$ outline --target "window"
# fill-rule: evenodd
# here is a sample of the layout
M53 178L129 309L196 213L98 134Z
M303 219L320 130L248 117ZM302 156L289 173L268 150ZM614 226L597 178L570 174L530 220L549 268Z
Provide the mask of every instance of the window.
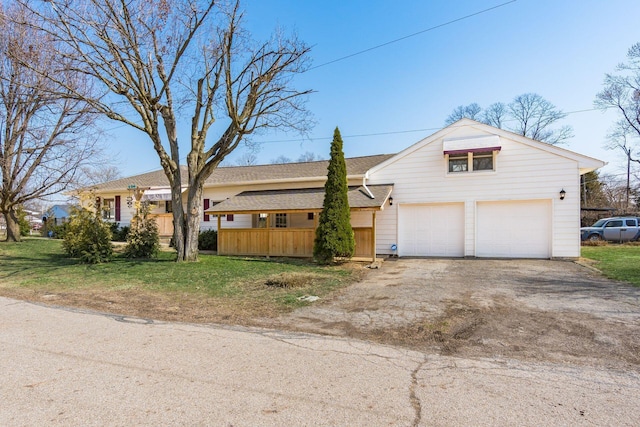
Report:
M628 226L635 227L636 225L636 220L632 219L627 219L626 222L626 226Z
M256 227L259 228L266 228L267 224L267 216L269 216L265 213L259 213L257 217L257 222Z
M475 171L494 171L494 151L485 151L483 152L471 152L459 154L448 154L448 172L453 173Z
M310 220L314 220L314 214L315 213L311 212L307 214L307 219Z
M114 199L103 199L102 210L102 218L106 220L110 220L114 218L115 214L115 203Z
M473 171L486 170L493 170L493 152L479 152L477 153L473 153Z
M275 216L275 227L278 228L286 228L287 226L287 214L285 213L276 213Z
M449 155L449 172L464 172L468 171L468 154L463 154L461 155Z
M605 228L614 227L621 227L623 223L622 220L612 220L614 221L610 221L606 224Z
M234 214L227 214L226 217L226 221L229 222L233 222L234 220Z
M165 204L165 213L171 213L173 212L172 205L172 201L166 201Z

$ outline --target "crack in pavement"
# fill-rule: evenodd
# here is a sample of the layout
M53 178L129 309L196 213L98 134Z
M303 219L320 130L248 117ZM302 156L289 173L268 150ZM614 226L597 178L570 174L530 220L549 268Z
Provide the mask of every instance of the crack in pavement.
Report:
M427 355L424 355L422 360L415 368L411 373L410 395L409 395L411 404L415 412L414 420L412 426L415 427L419 426L422 418L422 405L420 400L416 392L418 385L417 373L423 368L423 366L427 363L428 359Z

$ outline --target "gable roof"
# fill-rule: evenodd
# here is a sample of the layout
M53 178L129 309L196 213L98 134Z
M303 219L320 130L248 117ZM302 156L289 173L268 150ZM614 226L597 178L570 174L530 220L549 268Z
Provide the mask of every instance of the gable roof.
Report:
M461 127L471 127L478 130L502 137L563 157L576 161L579 166L580 174L584 174L602 167L607 163L600 160L574 152L570 150L546 143L534 140L518 134L469 119L463 118L448 126L423 139L388 159L372 167L369 173L373 173L435 141L445 137Z
M204 188L210 187L284 181L301 181L326 179L329 160L322 161L231 167L220 167L214 170L210 177L205 181ZM125 189L130 185L135 185L139 188L168 187L169 183L163 170L158 170L151 172L119 179L96 185L89 188L97 191L120 190ZM357 177L364 176L366 172L374 166L391 158L395 154L384 154L350 158L345 159L348 177ZM186 186L187 171L186 166L182 166L182 185Z
M225 200L206 210L206 214L227 213L261 213L291 211L301 211L306 212L319 211L323 208L325 192L324 188L309 188L307 189L252 191L246 191ZM355 187L349 187L347 195L350 209L358 209L379 210L383 207L393 189L393 185L371 185L367 186L373 198L369 194L363 186Z
M69 216L72 205L68 204L57 204L50 207L46 211L44 216L49 217L57 217L61 218Z

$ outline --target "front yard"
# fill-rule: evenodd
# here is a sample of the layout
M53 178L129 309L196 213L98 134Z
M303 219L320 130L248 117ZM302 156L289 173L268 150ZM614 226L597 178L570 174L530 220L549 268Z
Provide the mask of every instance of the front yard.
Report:
M202 254L198 263L174 263L174 252L161 252L157 260L129 260L117 255L112 263L93 265L84 265L66 257L61 248L61 241L39 238L28 238L19 244L0 242L0 295L57 305L81 307L127 315L167 320L251 324L251 319L276 316L308 303L297 298L307 295L325 297L360 277L361 267L355 264L336 267L320 267L306 260L226 257Z
M582 246L582 257L592 261L591 265L602 272L607 277L616 280L626 281L636 286L640 287L640 245L625 244L621 245L615 244L600 246Z

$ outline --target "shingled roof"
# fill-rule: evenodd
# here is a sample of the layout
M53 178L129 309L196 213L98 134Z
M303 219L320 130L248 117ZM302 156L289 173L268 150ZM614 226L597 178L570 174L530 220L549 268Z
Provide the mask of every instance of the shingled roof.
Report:
M223 186L221 185L258 183L266 181L323 178L327 176L328 160L323 161L231 167L218 167L205 182L204 187ZM130 185L135 185L139 188L160 187L168 187L169 184L163 170L151 172L111 181L91 187L91 189L100 191L111 190L124 190ZM348 176L357 176L364 175L368 170L394 156L393 154L349 158L345 159ZM187 174L186 166L181 166L182 172L183 186L185 186Z
M319 211L323 208L325 188L312 188L310 189L272 190L262 191L246 191L221 202L206 210L206 214L231 213L261 213L291 211ZM393 185L371 185L367 187L370 191L371 196L363 186L357 187L349 187L348 194L348 201L351 209L380 209L384 204L392 191Z

